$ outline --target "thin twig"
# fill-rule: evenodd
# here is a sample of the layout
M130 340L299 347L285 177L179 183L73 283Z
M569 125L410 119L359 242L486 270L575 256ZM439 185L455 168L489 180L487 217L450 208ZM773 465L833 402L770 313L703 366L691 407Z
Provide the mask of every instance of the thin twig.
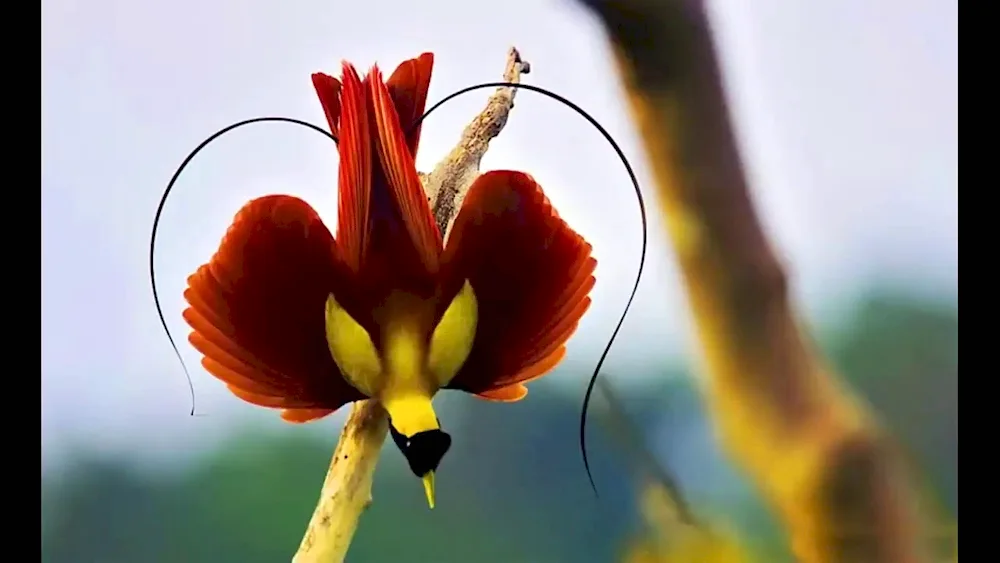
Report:
M486 108L466 127L458 144L425 178L425 186L435 219L442 233L448 233L457 211L468 189L479 174L479 165L489 146L489 142L498 135L506 123L510 111L513 107L516 89L502 86L489 98ZM522 74L528 74L531 66L522 59L517 49L513 47L509 50L503 77L504 82L519 83Z
M789 297L788 279L758 219L747 184L730 118L704 0L584 0L600 17L609 35L621 78L653 172L668 236L677 256L695 323L705 368L708 405L727 451L739 462L783 517L797 558L804 563L906 563L923 560L911 491L890 442L869 412L840 385L839 378L825 363L800 325Z
M319 500L299 548L292 559L293 563L338 563L344 561L363 510L372 502L371 488L373 475L388 427L387 414L375 400L366 400L353 405L330 464ZM513 106L514 88L500 88L490 97L486 107L465 129L457 146L428 174L420 174L421 181L434 211L436 222L445 234L449 228L469 186L479 173L479 164L491 141L502 129ZM506 82L519 82L521 74L527 74L529 67L515 48L510 48L503 77Z

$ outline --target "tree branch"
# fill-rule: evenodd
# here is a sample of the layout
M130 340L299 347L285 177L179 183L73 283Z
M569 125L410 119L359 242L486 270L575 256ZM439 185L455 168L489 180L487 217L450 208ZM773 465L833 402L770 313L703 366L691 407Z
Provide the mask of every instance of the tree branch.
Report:
M345 559L362 512L372 501L371 485L374 472L388 428L387 414L374 399L354 403L335 451L316 507L300 546L293 558L293 563L339 563ZM514 88L499 88L488 100L486 107L465 129L457 146L428 174L420 174L421 181L431 203L438 226L446 235L468 188L479 174L479 164L491 141L502 129L513 106ZM510 48L503 77L506 82L519 82L521 75L528 73L529 67L515 48Z
M802 562L903 563L922 560L911 495L889 441L863 407L846 392L818 354L799 324L789 299L786 275L767 238L752 204L728 110L704 0L584 0L599 16L608 31L621 78L652 169L669 238L678 259L693 314L707 377L708 403L725 446L782 515L797 556Z
M488 148L490 141L497 136L506 123L509 112L513 108L516 89L502 86L489 98L486 108L466 127L457 146L425 177L425 187L437 223L442 233L450 233L450 227L469 187L479 174L479 165ZM518 83L522 74L530 73L530 65L522 59L517 49L512 47L508 53L503 78L504 82Z
M322 563L343 561L357 527L360 515L372 501L371 488L374 471L388 428L388 420L385 412L376 401L368 400L355 403L346 422L330 464L321 492L319 500L297 553L292 559L293 563Z

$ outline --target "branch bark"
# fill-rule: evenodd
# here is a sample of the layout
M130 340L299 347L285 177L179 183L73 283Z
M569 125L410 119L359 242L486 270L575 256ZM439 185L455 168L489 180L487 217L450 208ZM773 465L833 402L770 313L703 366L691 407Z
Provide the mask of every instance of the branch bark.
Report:
M336 448L318 502L298 550L292 559L293 563L341 563L345 558L362 513L372 501L372 478L388 428L388 419L384 410L374 399L354 403ZM421 181L430 201L438 226L446 236L470 184L479 176L479 165L492 139L496 137L505 125L514 100L515 88L498 88L488 101L486 107L465 129L456 147L428 174L420 174ZM504 81L516 83L529 71L529 64L522 59L516 48L511 48L508 53L504 74Z
M468 189L479 174L479 165L489 146L489 142L497 136L505 125L510 111L513 107L516 89L507 87L500 87L490 97L485 108L465 129L458 144L424 179L424 185L438 226L442 233L449 233L457 211ZM512 47L508 52L503 82L520 83L521 75L530 73L530 65L522 59L517 49Z
M692 311L706 373L707 401L726 450L741 464L783 518L797 558L802 562L903 563L924 560L910 491L890 441L863 406L839 385L838 379L821 358L798 322L789 298L787 275L772 249L754 209L732 127L704 0L583 0L597 13L609 34L617 66L656 181L660 209L681 270Z

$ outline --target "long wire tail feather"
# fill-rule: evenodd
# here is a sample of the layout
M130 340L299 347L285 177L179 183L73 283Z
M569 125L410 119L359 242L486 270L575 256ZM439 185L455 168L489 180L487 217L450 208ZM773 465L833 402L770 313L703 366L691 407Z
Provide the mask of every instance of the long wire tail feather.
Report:
M624 166L632 184L637 200L641 217L642 238L640 258L636 278L625 308L614 329L603 351L589 380L582 405L579 432L580 448L589 483L596 496L597 490L590 467L586 444L586 427L588 410L599 373L624 322L637 292L643 271L647 252L648 234L647 215L645 203L636 174L620 146L606 129L592 116L578 105L566 98L544 88L528 84L507 82L489 82L463 88L447 96L432 106L411 126L411 130L419 126L427 116L447 102L467 93L486 88L500 88L505 87L525 90L541 94L566 106L574 111L600 132L616 153Z
M149 248L149 271L154 302L161 325L168 338L169 342L174 353L180 363L186 377L190 395L191 407L190 415L195 416L196 403L194 386L190 373L166 322L157 290L155 268L155 245L159 223L167 200L181 174L192 160L198 154L211 143L223 135L240 127L257 123L276 122L289 123L306 127L322 134L338 144L338 138L320 127L305 121L292 118L276 116L267 116L249 119L231 124L217 131L205 139L189 153L175 171L164 190L155 213L153 222Z

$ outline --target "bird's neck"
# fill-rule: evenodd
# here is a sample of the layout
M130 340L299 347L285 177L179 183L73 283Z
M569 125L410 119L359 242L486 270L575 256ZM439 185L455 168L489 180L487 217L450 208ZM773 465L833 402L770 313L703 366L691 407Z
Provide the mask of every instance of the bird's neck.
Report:
M405 436L409 437L424 431L440 429L431 401L437 390L435 383L427 368L427 336L416 323L391 324L384 333L383 348L384 368L387 376L379 398L389 414L395 429Z

